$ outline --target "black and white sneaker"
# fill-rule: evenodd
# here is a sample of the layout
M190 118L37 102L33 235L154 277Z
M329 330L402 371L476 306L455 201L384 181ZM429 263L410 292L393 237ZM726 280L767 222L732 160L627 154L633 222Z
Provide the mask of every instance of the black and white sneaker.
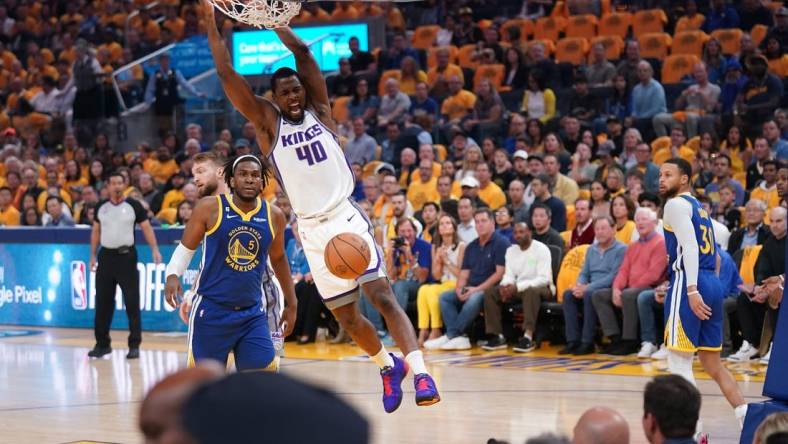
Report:
M487 351L493 351L506 349L508 346L507 342L503 335L498 335L490 338L482 348Z
M527 353L533 351L536 347L535 343L531 339L527 337L522 337L517 344L513 349L514 352L523 353Z

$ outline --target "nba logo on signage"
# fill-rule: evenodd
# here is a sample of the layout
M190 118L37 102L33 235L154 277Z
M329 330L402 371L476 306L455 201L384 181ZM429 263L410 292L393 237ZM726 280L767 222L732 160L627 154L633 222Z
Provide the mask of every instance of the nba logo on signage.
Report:
M88 288L86 266L85 262L81 261L71 261L71 299L72 307L76 310L85 310L88 305Z

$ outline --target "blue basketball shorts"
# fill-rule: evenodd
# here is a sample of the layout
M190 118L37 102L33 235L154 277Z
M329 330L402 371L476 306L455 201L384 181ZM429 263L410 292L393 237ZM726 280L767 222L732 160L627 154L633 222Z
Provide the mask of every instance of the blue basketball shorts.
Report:
M226 365L230 351L234 353L235 364L238 371L266 369L273 360L275 353L268 324L268 317L261 301L251 307L235 308L222 305L207 299L200 295L195 295L189 321L188 348L188 365L191 367L202 360L211 359Z
M664 304L666 324L664 337L666 347L671 350L686 352L694 352L698 350L719 351L722 345L723 325L723 308L724 290L721 282L714 272L710 270L699 270L697 288L705 304L711 308L712 313L710 319L701 321L690 308L687 292L685 271L673 271Z

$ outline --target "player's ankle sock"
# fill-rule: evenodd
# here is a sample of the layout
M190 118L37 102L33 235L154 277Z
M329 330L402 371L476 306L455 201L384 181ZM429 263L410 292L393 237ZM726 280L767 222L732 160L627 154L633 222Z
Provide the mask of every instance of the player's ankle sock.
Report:
M748 407L749 406L745 403L738 406L734 408L735 415L739 423L741 429L742 427L743 429L743 424L745 419Z
M416 350L409 353L405 358L405 359L409 366L412 370L415 375L419 374L428 373L423 358L423 354L421 350Z
M379 367L379 368L383 369L387 367L393 367L395 364L393 359L384 346L381 345L380 351L375 355L370 357Z

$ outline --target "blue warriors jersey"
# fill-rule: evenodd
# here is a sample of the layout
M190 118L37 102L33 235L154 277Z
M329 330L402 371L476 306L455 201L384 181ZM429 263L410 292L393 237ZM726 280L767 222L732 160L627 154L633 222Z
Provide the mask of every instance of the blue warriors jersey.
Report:
M681 194L676 198L682 198L689 202L692 207L692 213L691 220L695 233L698 244L699 254L699 270L709 270L714 271L716 267L716 252L715 247L716 243L714 235L713 226L709 215L702 207L699 201L689 194ZM672 228L666 225L664 230L665 244L668 254L668 262L671 274L684 270L683 258L681 253L682 249Z
M218 217L214 226L206 232L203 244L203 254L201 262L201 272L196 293L211 301L222 305L234 307L248 307L261 303L261 289L266 272L268 251L275 235L273 227L268 203L258 197L255 209L246 214L234 205L230 195L218 195L217 200L219 207Z

